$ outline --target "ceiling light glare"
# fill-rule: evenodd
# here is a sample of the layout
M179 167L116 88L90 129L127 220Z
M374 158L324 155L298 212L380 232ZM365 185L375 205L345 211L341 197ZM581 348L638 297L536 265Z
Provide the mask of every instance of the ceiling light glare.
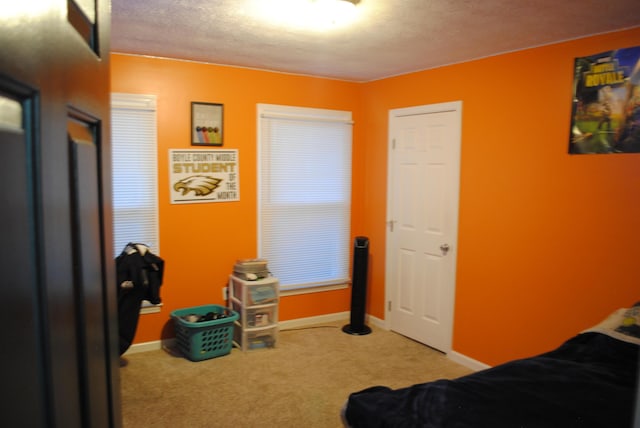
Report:
M356 4L359 1L343 0L255 0L255 9L261 18L267 20L280 26L303 29L318 30L325 30L344 26L354 21L357 15Z
M55 0L32 0L27 2L13 1L9 1L3 2L0 15L0 21L4 27L6 23L17 26L25 24L25 20L29 20L47 13L57 7Z

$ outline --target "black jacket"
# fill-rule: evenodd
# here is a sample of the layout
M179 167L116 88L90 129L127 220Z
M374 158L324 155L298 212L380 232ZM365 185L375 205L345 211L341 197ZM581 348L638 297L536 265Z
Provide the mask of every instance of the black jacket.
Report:
M147 300L154 304L161 304L160 289L162 283L164 267L164 261L159 257L153 254L146 245L141 244L129 243L116 259L119 333L119 341L120 355L124 354L132 344L137 328L142 300Z
M147 300L153 304L161 304L160 289L163 279L164 263L163 259L153 254L147 246L143 244L128 243L116 260L118 295L121 295L129 290L134 289L141 293L143 300Z

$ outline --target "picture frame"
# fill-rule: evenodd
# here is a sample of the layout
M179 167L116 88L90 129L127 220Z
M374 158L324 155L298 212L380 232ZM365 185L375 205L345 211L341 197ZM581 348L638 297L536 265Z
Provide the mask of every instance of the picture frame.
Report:
M224 133L223 120L223 104L215 103L191 102L191 122L190 137L192 146L222 146Z

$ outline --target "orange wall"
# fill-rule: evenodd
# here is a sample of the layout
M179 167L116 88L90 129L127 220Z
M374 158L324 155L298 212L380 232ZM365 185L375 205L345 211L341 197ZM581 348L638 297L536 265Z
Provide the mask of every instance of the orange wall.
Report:
M458 100L462 100L462 124L461 185L457 277L453 350L490 365L548 350L580 331L600 321L616 308L630 305L640 298L640 154L610 155L568 155L574 58L640 44L640 27L632 30L522 51L369 83L364 86L362 106L367 144L367 183L375 182L386 176L387 118L389 109ZM383 185L365 194L367 232L376 245L370 309L376 317L384 314L384 229L386 196Z
M180 61L113 54L112 59L112 92L156 94L158 98L158 131L160 254L166 262L166 271L161 293L164 305L161 313L141 316L135 342L140 343L174 335L168 314L175 309L205 304L223 304L222 290L237 258L257 257L256 152L256 103L266 103L353 111L354 122L359 120L360 85L339 81ZM190 148L190 105L192 101L224 103L224 148L239 149L240 201L203 204L173 205L169 203L168 150L175 148ZM280 304L280 319L285 320L348 311L350 303L350 289L285 297ZM362 188L362 168L363 148L356 142L353 149L354 163L354 189ZM360 197L354 190L353 205L354 219L362 216ZM354 236L365 232L354 223L352 230ZM358 129L354 129L354 140L361 141Z
M256 256L256 102L351 110L354 116L354 165L352 236L365 235L371 239L368 313L384 319L387 145L388 109L459 100L463 101L462 159L457 285L453 350L490 365L550 349L577 332L601 320L615 308L640 300L637 267L640 256L640 199L640 155L572 156L567 154L571 107L573 58L640 44L640 29L636 29L527 50L362 84L228 67L132 56L112 55L112 91L158 94L159 130L161 254L167 261L167 273L162 293L165 304L162 314L143 315L135 341L139 343L172 335L167 313L176 308L205 303L222 303L221 290L236 258ZM241 179L241 202L172 206L168 200L168 148L189 148L189 104L192 100L225 104L225 148L239 148ZM282 298L281 319L285 320L349 310L349 290Z

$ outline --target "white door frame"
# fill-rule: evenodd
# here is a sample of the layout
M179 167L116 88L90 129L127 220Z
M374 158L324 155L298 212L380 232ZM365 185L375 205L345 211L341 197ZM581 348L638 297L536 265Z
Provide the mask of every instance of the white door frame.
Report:
M384 325L388 331L391 327L391 310L389 302L393 294L390 264L393 260L392 249L390 243L391 224L392 218L391 205L394 182L394 155L392 129L391 125L393 118L405 116L444 112L456 112L459 124L457 137L458 141L458 153L456 157L458 171L460 171L461 137L462 127L462 101L449 102L394 109L389 110L388 133L388 155L387 198L386 229L385 270L385 318ZM452 265L453 286L451 303L451 317L448 325L449 341L447 349L442 349L446 354L452 350L453 327L454 316L457 263L458 226L459 210L455 210L455 217L453 221L456 226L452 242L453 243L449 256L453 258ZM459 202L460 174L458 173L453 184L456 193L454 198Z

